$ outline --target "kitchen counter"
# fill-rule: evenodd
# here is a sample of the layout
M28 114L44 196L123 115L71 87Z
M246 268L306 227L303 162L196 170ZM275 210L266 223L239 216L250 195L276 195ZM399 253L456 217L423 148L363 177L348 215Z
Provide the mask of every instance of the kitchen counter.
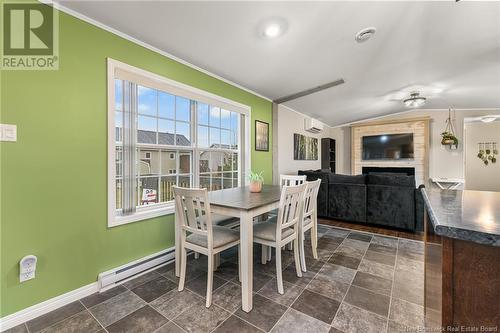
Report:
M458 331L479 332L500 330L500 193L496 192L441 190L422 190L425 207L424 221L425 243L425 289L424 302L426 331Z
M422 193L429 217L432 224L437 235L487 245L500 246L500 192L474 191L466 190L462 191L456 190L434 190L428 191L422 188Z

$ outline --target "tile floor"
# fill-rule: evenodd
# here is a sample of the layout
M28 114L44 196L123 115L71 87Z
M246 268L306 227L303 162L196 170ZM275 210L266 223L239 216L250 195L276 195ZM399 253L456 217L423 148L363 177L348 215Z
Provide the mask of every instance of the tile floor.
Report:
M223 253L221 267L215 272L214 283L213 306L205 309L206 261L202 258L189 260L186 288L182 293L177 291L177 279L174 274L172 264L157 269L105 292L92 295L7 331L8 333L63 332L131 332L174 332L345 332L405 332L423 326L423 242L394 238L320 225L318 248L319 261L313 260L309 240L305 241L308 272L301 278L296 278L292 252L284 250L283 259L284 296L277 293L274 260L265 265L260 264L260 248L255 246L254 283L254 307L249 314L241 310L241 294L238 282L238 269L233 252Z

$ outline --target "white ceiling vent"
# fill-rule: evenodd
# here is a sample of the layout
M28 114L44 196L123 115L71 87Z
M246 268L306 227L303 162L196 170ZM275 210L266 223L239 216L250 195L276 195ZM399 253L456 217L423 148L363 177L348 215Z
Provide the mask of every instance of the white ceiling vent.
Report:
M312 118L306 118L304 121L305 131L312 133L318 133L322 132L323 128L323 124L317 120L316 120Z

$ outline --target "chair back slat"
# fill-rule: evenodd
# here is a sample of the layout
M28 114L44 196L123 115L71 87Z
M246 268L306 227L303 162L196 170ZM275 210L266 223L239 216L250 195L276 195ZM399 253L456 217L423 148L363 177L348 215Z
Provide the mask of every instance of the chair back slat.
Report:
M277 240L281 239L282 231L286 228L293 227L297 231L298 222L301 216L302 204L303 197L306 186L306 183L301 185L293 186L283 186L281 193L280 204L278 212L277 223L277 233L276 238Z
M306 180L306 176L304 175L298 175L300 176L294 175L280 175L280 186L295 186L303 184Z
M212 244L213 235L212 234L212 222L210 208L210 204L208 200L208 194L207 189L202 189L182 188L177 186L173 186L177 216L176 223L184 235L186 231L193 233L207 236L208 244Z
M317 179L317 180L309 182L306 182L306 187L304 197L304 204L303 208L304 212L303 218L309 217L310 216L314 213L315 213L317 205L317 197L319 192L319 188L321 183L321 179Z

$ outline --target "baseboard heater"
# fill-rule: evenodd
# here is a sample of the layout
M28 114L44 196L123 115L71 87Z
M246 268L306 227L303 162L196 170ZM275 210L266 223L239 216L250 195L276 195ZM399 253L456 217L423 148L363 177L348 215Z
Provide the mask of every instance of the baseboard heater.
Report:
M144 274L158 267L175 260L175 248L172 247L134 261L99 274L98 277L99 290L102 292L113 287L117 284L133 277Z

